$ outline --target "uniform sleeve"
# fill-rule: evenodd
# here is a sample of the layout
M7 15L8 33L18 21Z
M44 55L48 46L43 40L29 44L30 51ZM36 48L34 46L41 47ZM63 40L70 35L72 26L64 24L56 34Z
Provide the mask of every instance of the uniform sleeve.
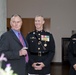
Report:
M44 66L46 66L51 63L52 60L54 56L55 52L55 42L52 34L51 33L50 40L50 44L48 56L43 63L46 65Z
M34 59L31 57L30 50L30 46L29 48L30 42L30 33L26 36L26 40L28 44L28 49L29 61L31 65L34 63Z
M4 53L6 58L9 59L19 59L20 57L19 56L19 52L14 50L15 51L9 50L11 49L10 46L8 36L4 35L2 35L0 41L0 56L3 52Z

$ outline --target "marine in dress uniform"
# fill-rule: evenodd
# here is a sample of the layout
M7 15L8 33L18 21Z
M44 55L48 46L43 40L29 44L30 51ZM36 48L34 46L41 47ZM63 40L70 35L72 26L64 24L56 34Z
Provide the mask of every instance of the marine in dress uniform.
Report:
M54 39L52 34L43 30L39 31L35 30L35 31L29 33L26 38L29 46L28 48L29 58L28 67L28 71L29 75L37 74L40 75L50 75L51 69L51 64L50 64L54 56L55 52L55 44ZM35 70L32 66L33 63L37 62L35 63L40 62L44 63L45 66L41 69L43 70ZM40 65L38 64L37 64L38 66Z
M72 35L71 38L70 43L68 47L69 55L68 53L69 59L69 61L71 65L70 67L70 71L69 75L76 75L76 34Z

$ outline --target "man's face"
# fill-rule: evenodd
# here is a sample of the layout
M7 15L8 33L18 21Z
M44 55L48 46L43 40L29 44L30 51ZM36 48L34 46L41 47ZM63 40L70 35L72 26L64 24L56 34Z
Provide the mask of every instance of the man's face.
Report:
M37 17L35 17L35 27L38 29L42 27L43 27L44 22L43 17L39 16Z
M11 28L17 31L20 31L22 25L22 21L20 17L18 16L14 16L16 17L12 17L10 22Z

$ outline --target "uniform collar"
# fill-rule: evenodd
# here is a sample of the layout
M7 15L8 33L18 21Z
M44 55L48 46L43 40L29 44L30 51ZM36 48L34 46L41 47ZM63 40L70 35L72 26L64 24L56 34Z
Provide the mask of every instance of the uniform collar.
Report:
M35 30L35 32L40 33L44 31L44 30L39 31Z

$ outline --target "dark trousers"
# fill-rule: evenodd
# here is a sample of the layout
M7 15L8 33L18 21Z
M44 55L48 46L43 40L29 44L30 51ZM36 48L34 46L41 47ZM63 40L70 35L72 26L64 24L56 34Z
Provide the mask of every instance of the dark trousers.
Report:
M26 71L25 69L26 74L24 75L28 75L28 63L26 63Z

